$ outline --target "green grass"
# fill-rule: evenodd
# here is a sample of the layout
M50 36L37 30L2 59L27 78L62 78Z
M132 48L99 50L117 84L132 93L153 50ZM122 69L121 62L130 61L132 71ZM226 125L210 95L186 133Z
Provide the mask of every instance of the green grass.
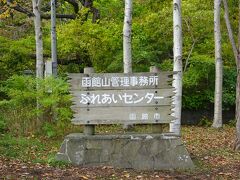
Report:
M67 164L63 162L59 162L55 161L55 156L57 152L60 147L62 140L54 139L48 139L41 137L33 137L35 136L27 137L15 137L9 134L3 134L1 135L0 136L0 154L5 157L10 158L18 159L24 162L31 162L35 163L48 164L52 166L63 166L67 165Z

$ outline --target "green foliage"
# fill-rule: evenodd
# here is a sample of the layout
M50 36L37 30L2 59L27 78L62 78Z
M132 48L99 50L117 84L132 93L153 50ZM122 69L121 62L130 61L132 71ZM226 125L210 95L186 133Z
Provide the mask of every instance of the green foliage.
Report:
M94 0L94 6L100 11L101 17L98 23L93 24L90 16L87 21L83 22L82 19L87 9L82 8L77 19L68 21L64 20L57 21L58 49L58 57L63 65L59 65L59 73L70 72L83 72L83 68L87 66L93 66L96 72L123 72L123 66L122 33L124 14L124 2L115 0ZM197 109L208 108L213 104L214 94L215 65L214 58L213 14L213 1L205 0L182 0L183 34L183 64L186 68L184 73L183 92L183 107L189 109ZM152 0L135 0L133 3L132 46L133 72L142 72L149 71L149 66L155 65L161 68L161 70L172 70L173 56L172 1L164 0L150 1ZM21 74L23 70L30 69L34 71L35 59L32 55L35 51L34 33L32 27L32 21L26 20L24 16L17 16L11 21L0 21L0 80L5 80L14 74ZM223 100L223 105L224 109L228 109L235 105L235 63L230 43L229 42L225 24L222 23L222 45L224 65ZM50 56L50 21L43 21L44 54ZM237 1L231 0L228 3L234 32L238 31L238 10ZM14 32L8 33L5 32L8 27L13 24L14 28L23 23L26 26L23 32L19 31L16 39ZM57 8L59 12L64 12L69 15L73 10L69 3L61 1L61 6ZM46 109L56 103L54 98L51 97L40 99L42 104ZM30 107L26 107L26 109L19 112L14 110L14 116L19 116L19 118L23 118L24 111L27 113L27 117L32 116L27 110ZM56 108L55 111L60 116L64 116L61 109ZM4 94L0 92L0 99L6 99ZM35 99L28 99L19 96L27 101L35 101ZM193 50L191 54L189 53L193 46Z
M5 132L7 129L6 123L3 117L0 115L0 134Z
M208 119L207 117L203 117L202 119L201 117L200 123L199 121L198 126L211 127L212 123L212 120Z
M111 64L115 62L115 60L121 59L119 52L122 52L121 37L122 26L109 22L104 26L101 22L98 24L93 24L90 22L86 22L80 26L77 25L81 23L81 20L75 20L77 21L72 21L64 26L60 30L59 41L65 42L58 45L59 50L60 48L60 57L66 57L73 59L79 59L81 63L81 69L86 66L92 65L95 67L96 71L101 72L105 71L106 67L110 66L109 68L111 69Z
M22 39L17 40L13 40L6 38L0 36L0 80L4 80L10 76L14 74L20 74L26 69L32 69L33 65L34 65L34 61L31 60L29 52L34 49L34 37L30 37Z
M209 107L210 103L212 103L214 98L214 79L215 69L214 60L209 58L208 56L193 54L191 59L189 61L189 67L183 76L183 107L186 108L192 109L207 108Z
M5 134L7 135L0 135L0 154L5 157L10 158L14 158L19 159L25 162L32 162L46 164L56 167L66 167L68 164L65 162L57 161L55 160L55 156L57 152L61 142L55 139L56 140L47 139L43 139L43 137L27 136L29 137L15 137L9 134Z
M46 122L46 124L45 122L42 128L44 132L44 134L48 135L46 136L50 138L56 136L56 132L54 130L54 125L50 123Z
M47 163L51 166L53 167L57 167L61 168L66 167L70 165L70 163L64 161L60 161L56 160L56 155L54 154L50 154L48 157Z
M32 146L32 150L37 149L40 151L42 151L44 150L44 146L39 140L35 140L28 138L29 139L21 137L17 138L10 135L1 135L0 138L0 154L10 158L25 158L28 152L29 157L26 159L25 159L26 161L32 158L31 156L34 156L34 154L31 154L31 148Z
M68 128L70 123L69 122L71 118L72 114L70 107L71 102L70 99L71 98L68 92L68 85L64 79L58 78L57 79L50 77L43 80L27 76L17 76L13 76L5 82L1 89L1 91L5 93L6 97L4 100L0 101L0 111L2 115L6 122L7 126L12 133L17 134L24 134L41 129L41 127L36 127L37 117L43 116L42 125L43 131L46 135L50 137L58 135L64 133L64 129ZM39 108L36 108L37 100L39 104ZM38 90L36 88L38 82Z
M236 127L236 123L237 123L236 119L232 119L234 120L230 120L227 124L228 125L231 127Z
M228 67L226 67L224 68L223 83L223 106L226 110L233 106L235 104L236 94L236 84L237 74L236 70Z
M164 71L172 71L173 63L171 59L170 59L163 61L160 66L160 69Z
M205 55L199 55L193 54L189 61L188 69L183 76L183 108L193 109L208 108L214 103L214 98L215 68L214 59L210 58ZM226 110L234 106L235 102L235 94L236 70L233 68L224 65L223 74L223 109Z
M81 63L80 69L87 65L93 65L97 72L121 72L123 67L122 62L123 53L122 50L122 36L124 4L117 1L111 1L99 0L94 2L97 8L100 10L102 18L98 24L94 24L89 21L82 23L80 18L60 26L58 30L59 34L59 41L64 43L59 43L58 47L60 50L60 57L68 59L78 59ZM169 25L171 25L172 19L166 19L165 24L160 23L158 20L173 15L169 10L171 8L171 4L166 2L161 6L157 3L153 3L149 1L143 3L142 1L134 1L133 21L132 32L133 64L134 71L148 71L150 65L157 65L162 62L165 58L169 59L169 54L172 50L172 39L171 41L172 31L169 31ZM152 9L162 12L156 13L148 10L150 5ZM161 26L164 28L159 28Z

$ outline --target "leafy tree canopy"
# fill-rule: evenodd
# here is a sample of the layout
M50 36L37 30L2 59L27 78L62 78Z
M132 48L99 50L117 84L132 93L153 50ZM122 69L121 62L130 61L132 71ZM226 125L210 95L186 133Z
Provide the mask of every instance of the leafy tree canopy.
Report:
M62 0L58 2L57 12L60 14L73 14L77 17L73 19L58 19L57 24L59 69L60 73L69 72L82 72L84 66L93 66L97 72L123 72L122 57L122 34L124 5L122 1L114 0L94 0L91 6L87 6L83 1L77 1L79 10L66 0ZM183 59L184 67L183 106L190 109L208 108L213 102L214 78L214 47L213 24L213 2L208 0L182 0L183 26ZM163 70L172 70L173 51L172 26L172 1L164 0L135 0L133 6L133 33L132 37L133 57L133 69L135 72L144 71L149 71L149 66L155 65L160 67ZM0 64L1 80L7 79L10 75L21 72L25 69L30 69L34 70L35 57L34 36L33 23L31 17L8 8L5 0L0 0L1 6L0 12L3 19L0 22ZM234 105L235 93L235 64L225 25L222 22L224 73L224 107L228 108ZM50 57L50 24L49 20L43 18L44 55L45 59ZM237 8L238 1L234 0L230 0L229 5L232 23L235 32L237 30L238 13ZM92 7L97 9L100 18L93 23L94 15ZM48 1L44 1L43 12L49 14L49 8ZM23 6L31 9L31 4ZM22 5L20 1L14 1Z

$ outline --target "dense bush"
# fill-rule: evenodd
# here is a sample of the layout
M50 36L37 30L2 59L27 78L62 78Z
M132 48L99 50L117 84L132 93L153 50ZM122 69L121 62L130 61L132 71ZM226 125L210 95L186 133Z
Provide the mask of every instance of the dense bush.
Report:
M0 123L0 130L7 127L9 131L15 134L24 134L38 132L43 132L49 136L54 136L64 132L64 129L67 129L70 124L70 120L72 115L70 108L70 96L68 92L68 85L64 79L59 78L55 79L50 77L45 79L35 79L34 77L26 76L18 76L14 75L2 84L1 90L5 95L6 98L0 102L0 112L1 116ZM38 108L36 107L38 102Z

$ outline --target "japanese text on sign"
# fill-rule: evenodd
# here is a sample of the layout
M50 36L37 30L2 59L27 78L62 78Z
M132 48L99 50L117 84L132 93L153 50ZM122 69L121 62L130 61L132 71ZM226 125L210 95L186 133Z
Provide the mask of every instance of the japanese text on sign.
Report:
M109 93L99 94L92 93L91 95L83 94L80 95L80 104L86 105L89 104L115 104L119 103L128 104L137 104L142 103L144 102L148 104L153 102L154 101L162 99L164 99L164 97L160 96L156 96L156 94L154 93L147 93L143 96L140 96L136 93L132 94L128 93L118 94Z
M129 116L129 120L138 120L136 119L146 120L151 119L151 118L155 120L160 120L160 113L154 113L153 117L149 117L149 114L147 113L143 113L139 115L141 117L136 117L139 116L135 113L130 113Z
M124 77L82 77L82 87L129 87L129 86L133 87L138 86L142 87L147 86L157 86L158 84L158 76L133 76L127 77L128 76Z

